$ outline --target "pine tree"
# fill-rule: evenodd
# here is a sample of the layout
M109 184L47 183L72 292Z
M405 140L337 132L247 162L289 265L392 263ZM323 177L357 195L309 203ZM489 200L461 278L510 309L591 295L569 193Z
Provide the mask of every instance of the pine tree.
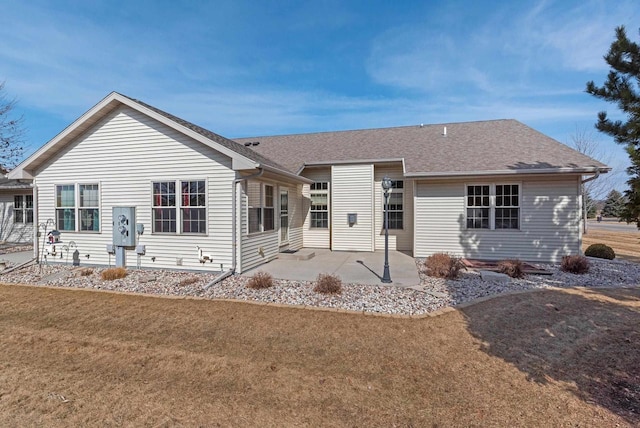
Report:
M621 219L630 222L635 222L640 229L640 81L640 45L632 41L627 37L625 28L621 26L616 28L616 37L604 59L611 68L608 74L607 79L602 87L597 87L592 80L587 83L586 92L596 97L615 104L625 116L626 120L611 120L605 111L599 113L596 128L600 131L613 137L616 143L625 145L631 161L631 165L627 171L631 177L628 181L629 189L625 192L626 202L620 214Z
M607 217L620 217L624 208L625 202L624 196L618 191L614 189L615 190L610 191L606 198L605 203L603 209L603 215Z

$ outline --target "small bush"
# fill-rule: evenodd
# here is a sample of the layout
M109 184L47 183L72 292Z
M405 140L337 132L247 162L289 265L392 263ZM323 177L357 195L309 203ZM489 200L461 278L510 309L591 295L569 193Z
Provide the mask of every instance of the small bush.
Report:
M84 268L79 271L79 276L89 276L93 274L93 269L89 268Z
M457 257L453 257L445 253L437 253L430 256L425 260L425 264L427 275L440 278L453 279L458 278L460 269L463 267L461 260Z
M340 294L342 291L342 283L340 278L334 275L326 274L319 274L317 278L315 288L314 286L314 291L319 293L328 294Z
M101 278L106 281L107 281L124 278L127 276L127 272L125 268L121 267L117 267L119 268L112 268L104 270L101 274Z
M607 259L611 260L615 258L615 253L613 249L607 245L598 243L599 244L593 244L588 247L585 252L585 256Z
M565 256L562 258L561 269L562 271L571 273L576 274L583 274L589 272L589 262L587 258L583 256L575 255L570 256Z
M186 286L191 285L199 281L199 280L197 277L193 276L182 279L178 284L180 286Z
M268 288L273 286L273 279L271 275L265 272L258 272L252 276L246 286L253 289L263 289Z
M524 269L524 265L521 260L515 259L510 260L504 260L499 262L498 265L499 272L507 275L513 278L522 278L525 276Z

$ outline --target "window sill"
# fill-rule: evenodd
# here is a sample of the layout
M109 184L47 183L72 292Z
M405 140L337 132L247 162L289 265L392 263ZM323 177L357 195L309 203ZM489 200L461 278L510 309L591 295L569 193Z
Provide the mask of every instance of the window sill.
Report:
M244 236L249 237L254 237L262 235L273 234L277 232L276 228L272 230L257 232L248 233Z

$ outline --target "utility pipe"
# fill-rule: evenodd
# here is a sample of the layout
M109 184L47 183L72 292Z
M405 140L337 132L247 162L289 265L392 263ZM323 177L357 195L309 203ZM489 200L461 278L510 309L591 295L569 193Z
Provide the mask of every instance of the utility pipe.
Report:
M237 215L239 202L237 199L237 187L239 183L252 179L261 177L264 172L264 168L259 168L258 172L252 175L237 178L233 180L232 187L232 217L233 221L232 234L232 245L233 249L232 254L232 268L224 272L209 283L203 288L207 289L212 286L235 273L237 265L237 252L239 247L241 251L241 246L237 246L237 237L238 235L237 230L238 226Z
M600 176L600 171L601 170L597 169L594 175L588 178L581 181L582 193L582 197L583 219L583 233L587 235L587 215L586 196L585 183L589 182L596 179Z

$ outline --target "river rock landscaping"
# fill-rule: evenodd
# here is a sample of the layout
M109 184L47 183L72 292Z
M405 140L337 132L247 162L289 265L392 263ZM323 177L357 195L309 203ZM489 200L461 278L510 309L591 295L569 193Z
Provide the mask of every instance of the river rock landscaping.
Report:
M632 262L603 260L590 258L590 271L586 274L578 275L562 272L558 264L537 264L540 268L548 271L551 275L528 275L521 279L511 279L507 282L483 280L479 272L472 270L463 271L457 280L448 280L426 276L421 258L416 260L422 284L406 288L388 285L343 284L342 294L327 295L314 292L314 282L284 280L276 279L272 287L258 290L246 287L249 277L241 275L234 275L214 285L207 287L216 277L217 273L188 272L171 270L145 270L129 269L126 278L108 281L101 279L101 273L105 268L75 267L64 265L33 265L0 276L0 282L108 290L137 293L218 299L230 299L293 305L332 308L373 313L413 315L425 314L449 306L454 306L483 297L517 291L554 287L631 287L640 285L640 265Z

